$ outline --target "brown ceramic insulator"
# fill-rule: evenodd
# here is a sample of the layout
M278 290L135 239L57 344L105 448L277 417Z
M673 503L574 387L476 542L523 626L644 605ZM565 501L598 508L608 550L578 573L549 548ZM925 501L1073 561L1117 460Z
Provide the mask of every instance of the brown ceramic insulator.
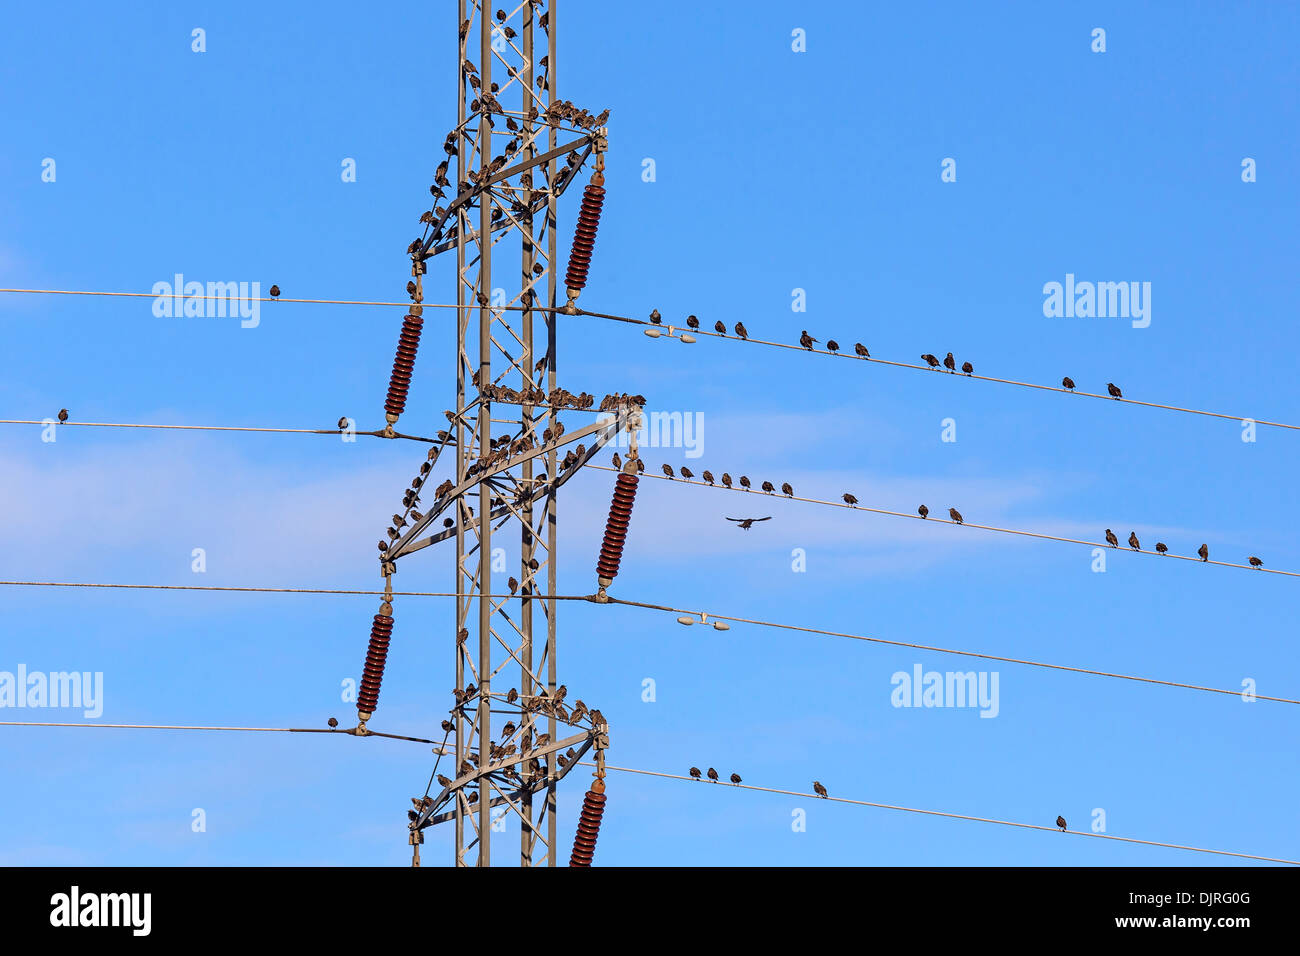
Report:
M357 700L358 714L369 715L373 714L377 706L394 618L383 613L375 615Z
M605 806L606 794L589 790L585 796L571 855L570 867L591 867L597 839Z
M565 282L566 287L573 296L585 287L605 193L604 186L590 184L585 187L576 225Z
M408 313L404 318L398 344L385 406L386 412L395 419L404 409L411 380L422 328L422 316Z
M638 476L621 472L617 478L597 566L598 577L612 581L618 572L638 483Z

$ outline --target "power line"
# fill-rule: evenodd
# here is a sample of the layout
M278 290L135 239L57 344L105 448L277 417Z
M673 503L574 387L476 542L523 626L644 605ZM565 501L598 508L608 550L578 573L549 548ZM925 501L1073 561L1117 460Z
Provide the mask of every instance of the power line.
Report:
M361 737L374 736L433 745L436 741L410 736L374 731L367 728L366 733L359 734L352 730L332 728L283 728L236 726L169 725L149 724L118 724L74 722L0 721L0 726L60 727L109 729L251 732L336 734Z
M1056 827L983 817L832 796L822 797L813 793L725 782L708 782L716 786L793 796L953 819L1049 832L1062 832ZM1290 865L1300 865L1300 861L1222 850L1076 830L1065 830L1070 835L1134 844L1213 854ZM605 764L606 770L678 780L699 784L704 783L688 776L616 766ZM581 761L580 765L594 767L594 763Z
M1250 421L1257 425L1300 431L1300 425L1129 398L1117 399L1109 395L992 376L956 373L952 377L999 383L1019 387L1140 406L1239 422ZM692 335L811 353L823 356L934 373L938 370L925 365L806 347L800 345L726 334L669 323L672 328ZM639 318L609 313L600 313L579 308L573 313L566 312L563 307L527 306L492 306L494 312L517 311L552 312L621 322L653 328L668 328ZM4 288L0 293L14 293L159 298L217 299L228 300L229 296L109 292L92 291ZM413 302L372 300L302 299L254 297L246 301L411 308ZM472 308L452 303L421 303L424 308Z
M338 429L315 429L268 427L167 424L67 421L59 422L48 420L0 420L0 424L47 426L54 423L60 427L69 426L173 430L313 434L338 436L348 433ZM391 436L382 430L350 432L356 435L409 440L436 444L436 439L393 432Z
M305 588L283 588L259 587L146 584L11 580L0 580L0 586L146 590L312 594L374 596L382 596L389 592L381 590ZM574 600L591 601L591 596L582 595L528 594L484 594L483 597L504 599L514 597L531 600ZM392 596L425 597L475 597L480 595L467 593L412 591L391 591Z
M1127 553L1138 553L1193 562L1248 570L1254 573L1268 573L1300 578L1300 572L1261 567L1257 568L1249 565L1215 560L1203 560L1198 557L1145 549L1117 549L1106 543L1030 531L977 524L966 521L960 522L939 517L923 517L919 515L866 506L793 495L780 495L764 492L757 492L741 487L731 487L678 476L672 478L647 471L639 476L692 485L753 495L764 499L791 500L861 512L885 515L941 524L1082 545ZM613 472L619 471L609 466L589 464L588 467Z

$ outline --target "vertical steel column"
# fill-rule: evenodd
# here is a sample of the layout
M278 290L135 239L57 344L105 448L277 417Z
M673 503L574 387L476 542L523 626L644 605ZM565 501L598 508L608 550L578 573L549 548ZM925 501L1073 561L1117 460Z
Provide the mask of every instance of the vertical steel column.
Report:
M557 204L553 190L548 188L547 215L548 252L549 258L548 283L548 391L556 387L558 356L556 344L557 304L556 212ZM558 854L556 821L557 801L557 785L555 779L555 755L547 755L548 786L546 811L547 819L548 866L556 867ZM552 0L549 10L548 47L548 109L556 104L557 72L557 8L559 0ZM547 525L548 555L548 596L557 593L556 553L557 530L556 497L553 492L548 498L549 511ZM556 601L551 597L548 601L547 628L548 693L553 696L557 685L556 636ZM551 475L557 474L557 455L553 450L548 456L548 468ZM549 126L548 149L556 148L556 129L553 123ZM548 164L548 181L555 183L556 162L553 157ZM548 728L552 739L557 739L557 721L551 715ZM548 425L554 430L558 421L558 413L552 408Z
M490 705L492 608L491 603L491 487L480 481L478 517L479 660L478 667L479 686L478 727L480 763L487 763L491 751L491 710ZM491 309L491 199L484 190L479 197L479 244L480 252L478 290L479 312L479 367L478 448L481 457L487 454L491 433L491 406L480 389L491 381L492 314ZM491 791L484 777L479 784L478 866L491 866ZM493 26L485 3L480 0L480 72L483 98L491 89ZM489 109L481 103L478 142L481 183L485 183L490 174L492 133Z
M465 480L466 463L464 418L465 408L465 379L463 359L468 316L465 299L466 236L469 221L462 207L457 213L456 269L457 323L455 366L456 373L455 472L457 485ZM467 35L458 39L457 86L457 125L454 140L457 150L457 176L453 195L467 179L469 139L465 133L466 107L465 89L466 85L465 56L468 39ZM465 649L459 636L467 625L468 598L456 596L454 600L456 608L454 642L456 688L465 687ZM455 505L455 566L453 578L457 595L466 592L463 573L465 553L463 506L458 500ZM464 830L465 824L462 802L458 794L455 804L455 837L453 867L463 865ZM462 711L457 710L455 717L455 767L457 776L466 758L466 723ZM457 27L466 21L467 1L459 0Z
M534 692L532 677L533 657L533 603L527 595L537 591L537 582L528 563L535 555L534 510L531 495L522 508L520 564L520 580L526 582L520 617L520 628L523 640L520 656L520 692L528 699ZM522 367L524 383L531 384L534 379L533 310L534 297L529 291L535 279L532 271L536 258L534 241L536 232L530 204L529 211L521 222L523 226L521 268L522 311L521 315L523 347ZM529 117L534 79L533 58L533 13L529 9L522 21L523 85L521 92L521 124L525 142L531 135L535 125ZM521 867L531 867L533 851L536 841L532 830L533 809L531 792L525 792L518 803L521 820ZM531 458L522 468L522 477L525 487L531 486L534 470ZM530 430L534 407L526 404L521 409L521 417ZM526 161L537 154L535 146L531 142L518 159Z

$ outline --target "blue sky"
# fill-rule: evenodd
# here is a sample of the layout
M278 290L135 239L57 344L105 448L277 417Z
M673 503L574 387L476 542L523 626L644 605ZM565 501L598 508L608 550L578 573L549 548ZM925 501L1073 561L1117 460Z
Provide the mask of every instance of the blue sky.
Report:
M1300 13L1290 4L745 4L601 4L568 0L561 9L560 96L611 116L605 211L584 306L606 312L744 322L754 336L794 342L802 328L901 361L950 350L988 375L1054 384L1066 373L1088 392L1116 381L1128 397L1298 423L1293 361ZM0 286L142 291L174 276L280 284L286 297L398 299L409 275L405 254L455 110L453 4L246 3L13 6L0 41ZM738 625L720 634L644 610L562 605L560 678L610 719L613 764L672 772L711 765L762 786L804 790L817 778L838 796L1050 825L1058 813L1081 829L1101 807L1110 834L1295 858L1296 707ZM687 347L618 324L571 318L561 329L565 388L645 393L652 408L704 414L703 457L650 448L645 459L792 482L800 493L906 511L957 506L970 521L1098 539L1104 528L1278 568L1300 568L1289 500L1300 437L1272 428L1243 443L1238 423L709 340ZM1088 548L643 481L616 594L627 599L1215 686L1297 696L1291 578L1115 553L1097 574ZM0 426L0 579L374 588L374 545L421 456L405 444L303 436L64 429L48 444L35 426ZM8 784L0 794L0 862L40 864L394 864L408 861L404 810L432 769L427 747L353 738L0 728ZM378 428L400 310L268 305L256 329L229 319L156 319L147 300L1 295L0 419L42 419L67 406L78 420L329 427L341 414ZM375 600L363 597L139 593L0 588L0 671L103 671L106 722L316 726L352 715L338 688L359 670ZM616 774L596 862L609 865L926 864L1201 865L1223 858ZM429 736L450 703L452 606L441 599L401 600L376 728ZM593 470L564 486L559 591L588 593L613 476ZM1043 316L1043 285L1066 278L1151 282L1151 323ZM997 670L1000 712L892 707L891 674L924 670ZM453 397L450 323L429 323L404 425L437 427ZM431 550L403 564L397 588L446 591L454 559ZM586 771L563 789L561 846L567 854ZM450 262L434 261L425 287L432 302L455 294ZM429 834L426 864L450 859L448 834ZM745 512L774 516L746 533L722 520ZM15 719L77 720L80 713L47 708ZM577 197L562 203L561 235L570 236ZM191 573L194 547L206 549L207 573ZM190 51L193 28L206 29L207 52ZM956 159L957 182L940 182L943 159ZM341 182L343 159L356 159L357 182ZM498 852L514 861L514 823Z

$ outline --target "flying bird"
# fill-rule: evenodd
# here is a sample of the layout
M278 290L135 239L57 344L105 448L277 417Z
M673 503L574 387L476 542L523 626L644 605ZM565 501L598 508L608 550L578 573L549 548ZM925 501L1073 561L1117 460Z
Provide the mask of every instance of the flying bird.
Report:
M701 776L701 772L699 768L692 766L689 771L689 775L693 778L698 780Z
M963 524L963 516L954 508L949 507L949 512L952 521L959 524Z
M870 357L868 349L861 343L855 343L855 352L859 357L868 358Z
M1122 399L1122 394L1121 389L1113 383L1108 383L1107 387L1109 395L1116 399Z
M760 518L746 518L740 519L728 517L726 520L738 523L739 527L743 530L749 530L755 522L770 520L771 516Z
M1111 547L1116 548L1118 547L1118 539L1110 528L1105 530L1105 537L1107 542Z
M805 348L811 350L813 346L818 340L810 336L806 330L802 330L800 338L800 344Z
M730 776L730 781L734 784L739 784L743 781L739 774L733 772Z
M1075 382L1069 377L1067 376L1062 378L1062 387L1068 390L1073 390L1075 387Z
M948 352L942 364L951 372L955 372L956 365L954 357L952 352Z
M743 339L747 338L747 330L743 324L739 322L735 326L735 331L736 335Z
M834 340L828 340L826 344L827 349L831 352L834 353L838 352L839 348L838 343Z
M1164 554L1168 552L1168 548L1166 544L1162 542L1157 542L1155 546L1156 552L1160 554Z
M940 365L939 361L933 354L927 353L921 354L921 359L927 362L930 367L937 369Z
M855 496L850 493L846 493L842 496L842 500L847 504L851 506L856 505L858 501Z
M1200 547L1197 552L1203 562L1207 562L1208 560L1209 552L1207 544L1203 543Z
M1248 560L1251 566L1257 568L1262 568L1262 560L1255 556L1250 556Z
M813 789L816 794L823 798L828 798L828 793L825 787L818 781L814 780L813 785Z
M961 369L964 373L968 375L972 375L974 370L972 365L968 360L962 363Z
M707 771L707 777L712 781L718 781L718 773L714 768L710 767Z
M1067 825L1065 820L1062 816L1058 815L1056 819L1056 826L1060 828L1063 832L1067 829Z
M1140 550L1140 544L1139 540L1134 532L1131 532L1128 541L1130 547L1135 550Z
M918 507L918 514L924 519L928 517L929 511L928 507L924 503Z

